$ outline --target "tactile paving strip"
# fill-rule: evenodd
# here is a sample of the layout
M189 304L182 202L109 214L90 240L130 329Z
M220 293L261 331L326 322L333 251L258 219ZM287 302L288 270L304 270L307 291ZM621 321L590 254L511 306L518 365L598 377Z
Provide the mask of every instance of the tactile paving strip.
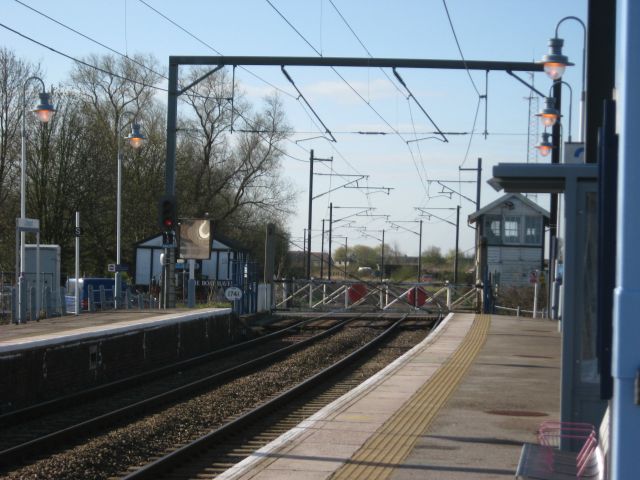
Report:
M457 350L450 357L418 391L354 454L348 462L335 472L330 478L336 480L349 479L382 480L388 478L393 471L411 452L418 439L426 430L461 381L485 342L491 321L491 315L477 315L469 331Z

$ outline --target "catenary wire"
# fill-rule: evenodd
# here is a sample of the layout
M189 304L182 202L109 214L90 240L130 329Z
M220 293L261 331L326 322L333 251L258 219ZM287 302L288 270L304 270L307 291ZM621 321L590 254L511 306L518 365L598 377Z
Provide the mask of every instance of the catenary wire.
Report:
M217 54L222 56L222 53L209 44L204 41L176 22L149 4L144 0L138 0L138 1L173 25L212 51ZM278 91L292 98L296 98L294 95L287 91L280 88L243 66L238 66L246 72Z
M4 24L0 23L0 27L4 28L38 45L51 51L68 59L111 76L149 88L153 88L158 90L167 91L166 89L157 86L151 85L125 77L113 72L101 68L67 54L30 37ZM274 148L284 155L296 161L307 163L308 160L301 159L291 155L274 145ZM240 116L244 120L247 125L251 126L251 123L240 112L236 110L236 114ZM261 135L259 131L254 129L251 132Z
M405 139L396 128L391 125L373 106L370 102L363 97L338 71L335 67L330 67L334 72L350 89L357 96L373 111L375 115L391 129L406 145L411 155L415 167L418 173L419 178L422 178L416 161L412 151ZM270 0L265 0L280 17L295 31L298 36L320 56L322 56L320 51L315 48L304 36L285 16ZM423 188L426 188L423 181Z
M466 64L466 61L461 48L454 26L447 6L446 0L442 0L446 15L459 52L462 60L465 65L465 69L473 87L479 97L481 96L480 92L475 83Z

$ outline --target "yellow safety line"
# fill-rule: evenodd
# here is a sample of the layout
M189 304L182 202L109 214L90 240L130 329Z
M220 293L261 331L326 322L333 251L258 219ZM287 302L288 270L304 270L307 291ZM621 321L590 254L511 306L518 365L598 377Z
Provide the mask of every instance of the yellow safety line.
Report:
M388 478L394 469L401 464L413 449L419 437L428 427L456 388L485 342L491 319L490 315L477 315L469 331L455 352L446 360L423 386L391 417L377 431L351 458L348 462L335 472L330 478L336 480L343 479L354 480L358 479L379 480Z

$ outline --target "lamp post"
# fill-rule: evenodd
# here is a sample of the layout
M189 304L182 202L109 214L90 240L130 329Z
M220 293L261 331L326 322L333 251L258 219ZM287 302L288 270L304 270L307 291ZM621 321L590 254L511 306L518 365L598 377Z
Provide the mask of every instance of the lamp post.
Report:
M129 135L123 139L128 140L131 147L137 149L143 145L145 138L140 131L140 125L136 122L134 113L128 112L124 112L118 119L116 136L117 148L117 168L116 223L116 271L114 277L114 304L116 309L120 306L121 288L121 273L119 270L121 262L121 214L122 166L122 153L120 137L122 128L122 120L125 115L131 115L134 119L131 125L131 131Z
M585 71L586 63L585 59L586 41L586 27L583 21L577 17L573 16L568 16L561 19L557 24L555 30L555 36L549 40L549 53L543 56L542 61L544 65L544 70L551 79L556 80L561 79L566 67L574 64L569 62L568 57L562 54L562 49L564 40L558 37L559 28L562 23L568 20L573 20L578 22L581 26L583 30L582 70L581 78L582 84L580 103L580 141L584 141L584 113L585 91Z
M22 111L21 134L21 165L20 188L20 217L23 222L26 217L26 90L30 81L35 80L39 81L42 87L42 91L39 95L40 102L33 111L42 123L47 123L56 111L49 100L49 93L47 93L43 80L39 77L35 76L31 76L24 81L22 93ZM19 266L16 270L18 289L18 306L17 313L18 323L22 323L23 303L23 290L25 263L25 235L24 231L20 231ZM39 285L39 279L35 280Z

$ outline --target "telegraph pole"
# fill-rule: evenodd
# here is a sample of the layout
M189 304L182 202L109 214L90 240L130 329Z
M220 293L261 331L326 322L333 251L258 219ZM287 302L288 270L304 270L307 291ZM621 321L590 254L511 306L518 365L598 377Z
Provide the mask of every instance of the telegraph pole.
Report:
M457 205L456 212L456 229L455 246L454 269L453 282L456 286L458 282L458 272L459 238L459 227L460 209L460 205Z
M477 171L476 188L476 201L475 203L476 211L480 210L481 194L482 164L482 158L477 158L477 168L463 168L459 167L460 171ZM474 245L475 249L474 254L475 259L474 263L475 269L475 278L476 284L480 282L480 266L479 268L480 261L478 256L478 252L480 240L480 236L479 235L480 229L476 227ZM456 283L457 275L457 267L454 274L454 283ZM457 248L456 246L456 268L457 266ZM459 215L459 207L458 209L458 217ZM459 226L459 218L457 223Z
M322 219L322 231L321 246L321 250L320 271L320 278L323 279L324 271L323 266L324 268L324 251L325 229L325 219Z
M382 236L381 255L381 275L380 279L382 280L384 277L384 257L385 237L385 231L383 228L382 232Z
M313 148L310 152L310 163L309 184L308 207L308 223L306 235L306 273L307 279L311 279L311 256L312 218L313 189L314 161L323 161L332 162L334 158L324 159L314 157L314 152Z
M423 221L422 218L419 222L419 241L418 262L418 276L417 281L420 282L421 280L421 269L422 265L421 258L422 241ZM417 294L416 297L417 299Z
M330 206L329 231L328 250L328 280L331 280L332 258L332 233L333 211L333 205L331 201Z

